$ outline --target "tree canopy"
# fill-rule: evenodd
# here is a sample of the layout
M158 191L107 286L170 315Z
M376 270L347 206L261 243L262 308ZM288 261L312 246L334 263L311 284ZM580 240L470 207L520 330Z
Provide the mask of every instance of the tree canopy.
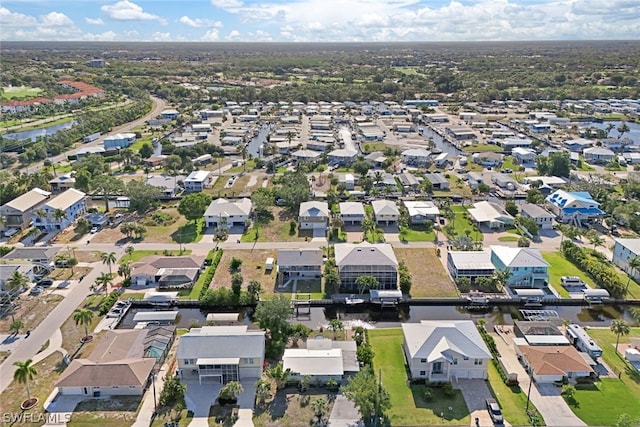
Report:
M211 202L211 197L204 193L192 193L182 198L177 208L178 212L184 216L188 221L195 221L202 218L207 208Z

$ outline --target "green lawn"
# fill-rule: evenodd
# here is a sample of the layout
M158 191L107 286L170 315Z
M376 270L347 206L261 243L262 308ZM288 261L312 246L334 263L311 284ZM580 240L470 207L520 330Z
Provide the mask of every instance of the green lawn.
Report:
M565 288L561 285L560 280L562 276L575 276L580 277L583 281L593 287L593 282L589 276L563 257L561 253L557 252L543 252L542 254L544 259L551 265L548 270L550 279L550 285L563 297L568 297L569 294Z
M465 230L471 230L470 238L475 241L483 241L483 234L479 231L474 230L474 225L470 218L470 216L467 212L467 208L463 206L452 206L451 209L455 215L455 219L453 223L455 230L456 236L465 236Z
M578 405L572 406L573 411L584 421L590 425L613 425L621 413L628 413L635 419L640 418L640 374L628 364L615 350L616 335L607 328L591 328L588 333L600 346L603 350L603 358L613 371L620 374L620 379L604 378L593 386L579 385L575 397ZM631 328L630 337L640 337L640 328ZM620 343L629 343L629 338L624 336L620 338Z
M516 242L521 238L514 236L503 236L498 238L498 240L501 242Z
M518 171L520 169L520 165L518 163L514 162L512 157L507 155L504 159L502 166L502 169L510 169L514 171Z
M165 253L174 256L183 255L185 256L191 254L191 250L184 249L181 254L179 250L137 250L132 253L130 257L128 255L124 255L122 259L126 259L132 261L130 262L135 262L139 261L145 257L153 255L165 255Z
M426 401L423 396L425 389L424 385L407 386L408 378L402 349L403 335L401 329L379 329L368 331L369 338L375 354L373 366L376 373L380 371L383 384L390 394L391 406L387 413L393 426L455 425L470 425L470 416L460 390L451 398L443 396L440 388L432 388L432 400Z
M406 233L404 236L404 240L408 242L417 242L422 241L433 242L435 237L435 233L433 230L425 231L424 227L417 225L412 225L412 226L405 228Z
M469 153L474 153L493 152L502 153L503 149L497 145L491 144L475 144L463 147L463 151Z
M37 96L44 90L37 88L35 88L24 86L9 87L5 86L2 92L2 99L6 100L19 99L32 98Z
M504 417L511 425L518 426L530 425L530 420L525 410L527 398L526 393L521 390L519 386L515 386L511 387L506 385L499 375L497 370L493 363L489 363L488 371L489 383L489 387L501 406ZM535 409L534 405L530 401L529 406L530 410ZM541 416L538 420L541 421Z

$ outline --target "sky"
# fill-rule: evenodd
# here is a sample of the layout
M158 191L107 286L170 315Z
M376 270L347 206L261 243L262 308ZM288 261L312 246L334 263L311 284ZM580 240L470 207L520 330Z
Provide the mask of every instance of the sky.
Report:
M615 40L640 38L640 0L147 0L2 0L0 4L0 40L45 41L68 40L93 41L278 42L312 42L473 41L554 40Z

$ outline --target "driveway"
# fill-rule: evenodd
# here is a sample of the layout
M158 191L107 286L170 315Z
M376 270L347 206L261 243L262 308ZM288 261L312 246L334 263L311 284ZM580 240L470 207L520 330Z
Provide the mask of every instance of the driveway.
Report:
M332 411L329 417L329 421L328 425L331 427L359 427L364 425L360 420L360 414L358 410L351 401L349 401L343 394L337 394Z
M218 383L207 382L202 384L199 383L197 377L187 377L182 379L183 382L186 386L185 400L188 409L194 413L193 419L189 425L191 427L208 427L208 418L210 410L218 395L222 385Z
M487 410L486 411L485 399L493 397L485 380L477 379L459 379L454 385L454 387L460 389L462 393L471 417L470 427L474 427L478 426L483 427L492 427L494 424L491 419ZM506 421L505 426L510 426ZM476 423L476 419L478 419L478 423Z

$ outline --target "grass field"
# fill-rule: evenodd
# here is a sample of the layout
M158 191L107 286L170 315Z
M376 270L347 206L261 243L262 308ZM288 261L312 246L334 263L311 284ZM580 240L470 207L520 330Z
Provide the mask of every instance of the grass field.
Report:
M148 256L157 255L165 255L165 251L158 250L136 250L130 255L124 255L120 260L128 260L132 262L137 262L144 258ZM181 254L179 250L168 250L166 251L169 255L176 256L181 255L185 256L191 254L191 250L183 250Z
M560 252L543 252L542 254L544 259L551 265L548 270L549 274L550 285L563 297L568 298L569 294L565 288L561 285L560 281L562 276L575 276L580 277L583 281L593 287L593 282L589 276L579 269L573 264L564 258Z
M455 214L455 218L452 222L454 226L456 236L465 236L465 230L471 230L470 238L475 241L482 241L484 237L482 232L473 230L475 225L471 220L466 207L460 206L452 206L451 209L454 214Z
M387 411L392 426L457 425L470 425L470 416L461 393L458 389L453 397L444 397L440 388L432 388L432 400L426 401L424 397L425 385L408 385L408 378L402 349L403 335L401 329L380 329L367 332L375 355L373 365L375 372L381 371L383 384L389 393L392 407Z
M620 354L616 353L615 348L616 335L607 328L591 328L588 333L600 346L603 350L603 358L614 371L620 374L620 379L610 378L605 378L592 385L580 385L576 387L575 397L577 404L570 407L578 416L589 425L614 425L620 414L627 413L634 419L640 418L640 374L627 363ZM640 338L640 328L631 328L630 336ZM620 340L620 350L622 351L623 343L628 343L630 338L622 336Z
M496 368L493 363L489 363L488 366L489 387L501 406L504 417L511 425L519 426L530 425L530 420L525 410L526 406L526 393L521 390L519 386L510 387L505 384L498 373ZM534 406L530 402L530 409Z
M408 268L412 278L412 288L410 293L412 297L449 297L453 298L458 297L458 292L449 275L436 255L436 250L429 248L395 248L394 251L399 262L404 262Z
M411 242L418 242L420 241L433 242L435 237L435 233L433 230L425 231L421 226L417 225L411 225L410 227L404 228L404 241Z
M469 153L476 153L493 152L502 153L503 149L497 145L489 144L475 144L463 147L463 151Z
M244 280L244 288L252 280L256 280L261 283L266 294L273 293L276 275L275 270L268 272L265 269L265 262L268 257L276 258L276 250L225 250L216 271L210 286L211 288L230 287L232 274L230 270L230 262L234 257L243 261L239 271Z
M25 86L20 86L14 87L8 86L10 87L2 87L2 99L6 100L19 99L26 99L35 97L44 90Z

